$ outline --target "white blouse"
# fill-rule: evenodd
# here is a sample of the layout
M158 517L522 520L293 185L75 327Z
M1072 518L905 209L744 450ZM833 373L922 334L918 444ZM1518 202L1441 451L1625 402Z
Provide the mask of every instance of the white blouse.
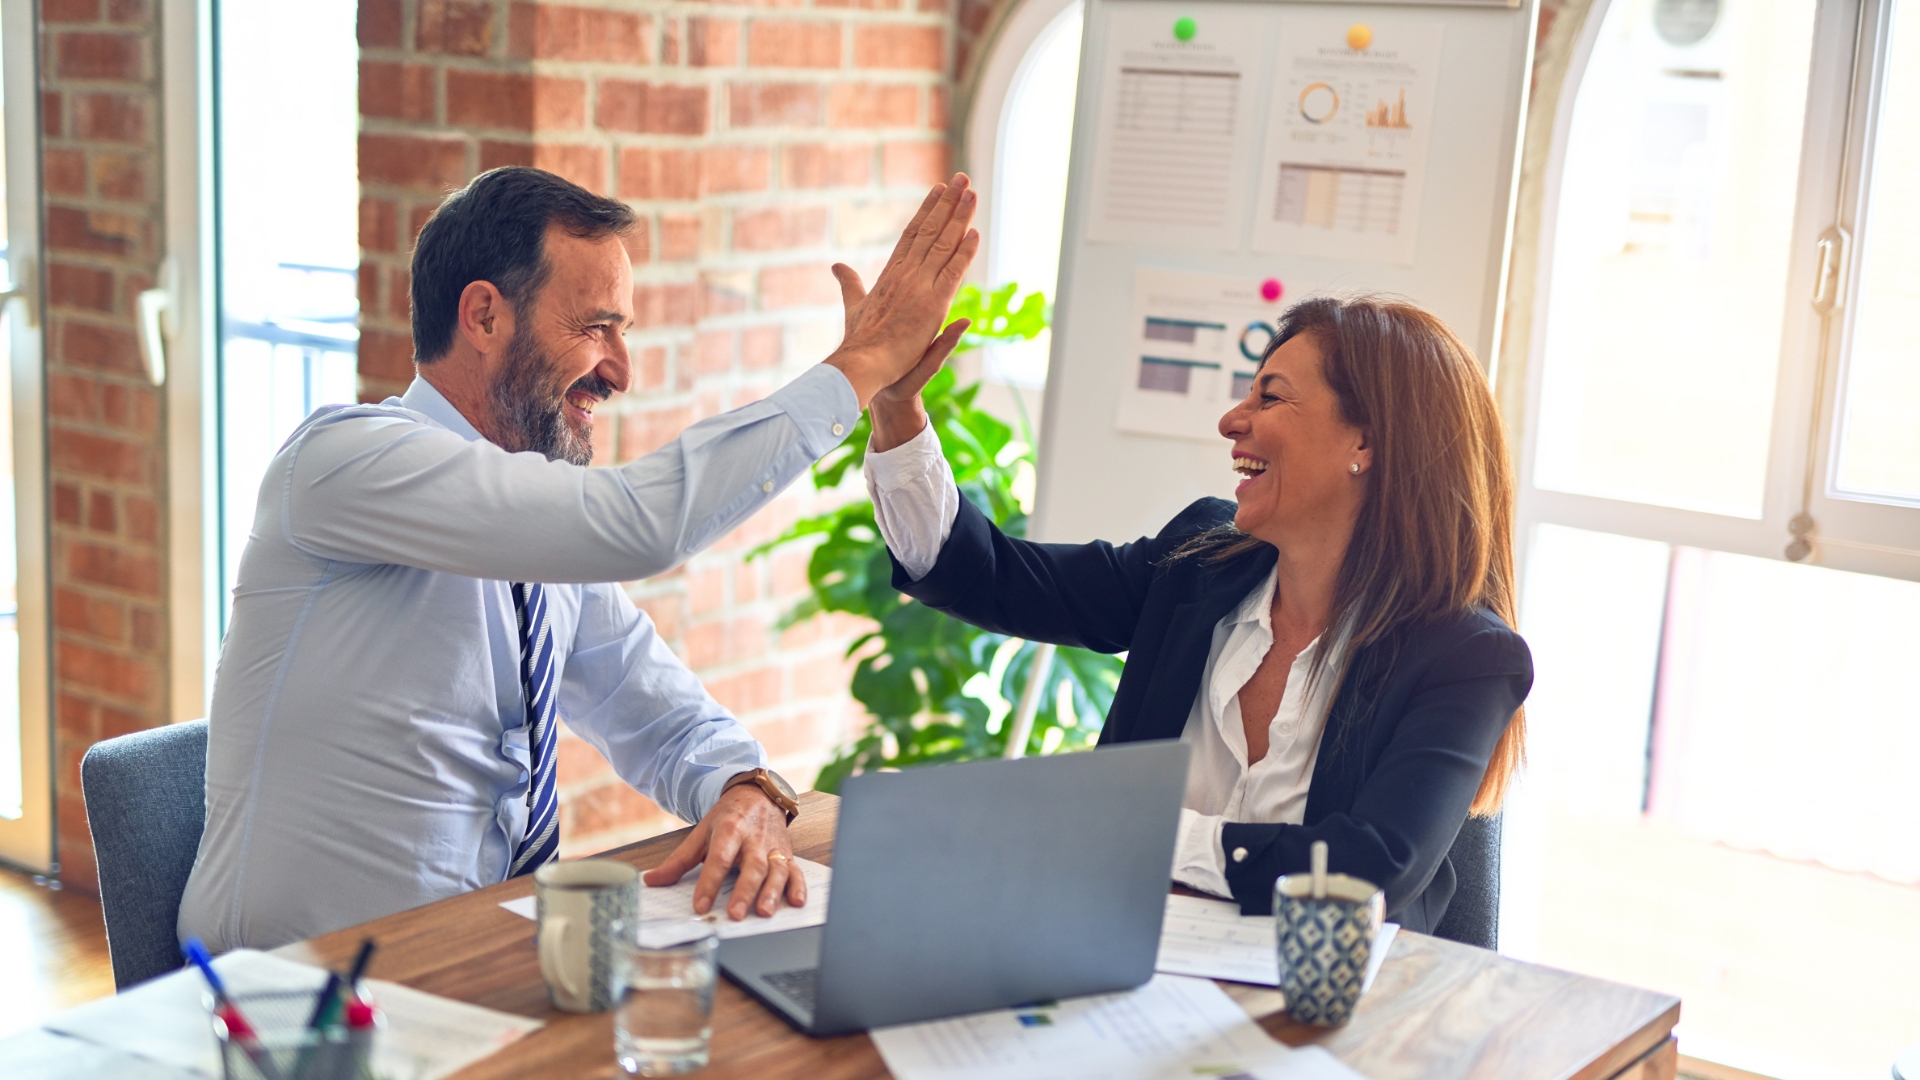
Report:
M1249 767L1239 694L1273 645L1271 609L1277 575L1272 573L1215 627L1205 670L1182 736L1193 748L1172 877L1183 884L1219 896L1229 896L1220 831L1225 822L1303 824L1308 790L1331 700L1339 656L1337 645L1317 683L1309 687L1308 671L1325 635L1311 643L1294 659L1281 703L1269 727L1269 751ZM957 517L960 496L930 426L899 448L866 456L864 474L883 538L908 574L917 581L932 569Z

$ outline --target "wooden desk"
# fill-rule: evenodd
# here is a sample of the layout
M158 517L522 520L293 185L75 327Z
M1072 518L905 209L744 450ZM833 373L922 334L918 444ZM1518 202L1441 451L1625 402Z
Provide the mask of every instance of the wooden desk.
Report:
M1222 984L1276 1038L1295 1046L1317 1041L1372 1080L1452 1080L1458 1078L1673 1080L1677 1058L1671 1032L1681 1009L1677 998L1507 959L1491 952L1404 931L1397 936L1379 977L1347 1026L1331 1033L1290 1023L1277 990ZM609 1078L623 1076L613 1062L611 1016L562 1014L550 1008L537 966L533 923L499 907L500 902L532 894L530 877L504 883L276 950L293 959L345 968L362 937L372 935L381 945L368 974L426 991L547 1021L544 1029L459 1074L459 1080L532 1077ZM866 1035L817 1040L801 1036L723 977L716 997L711 1066L696 1077L881 1079L889 1074ZM835 797L809 792L793 831L796 854L830 864L838 801ZM645 870L662 862L683 834L674 833L605 854Z

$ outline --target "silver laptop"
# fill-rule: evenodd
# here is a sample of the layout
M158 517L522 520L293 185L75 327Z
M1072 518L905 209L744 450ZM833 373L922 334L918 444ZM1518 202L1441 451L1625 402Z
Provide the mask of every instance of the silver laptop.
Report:
M828 920L824 926L722 941L718 961L729 977L804 1033L823 1036L1141 985L1153 975L1187 771L1188 746L1169 740L1023 760L972 763L852 777L843 784Z

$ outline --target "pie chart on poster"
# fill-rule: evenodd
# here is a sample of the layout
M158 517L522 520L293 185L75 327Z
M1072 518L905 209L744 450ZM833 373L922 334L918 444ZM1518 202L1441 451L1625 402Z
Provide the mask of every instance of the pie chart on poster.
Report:
M1299 96L1299 108L1302 117L1310 123L1323 124L1331 120L1337 111L1339 104L1338 94L1326 82L1316 82L1304 87Z

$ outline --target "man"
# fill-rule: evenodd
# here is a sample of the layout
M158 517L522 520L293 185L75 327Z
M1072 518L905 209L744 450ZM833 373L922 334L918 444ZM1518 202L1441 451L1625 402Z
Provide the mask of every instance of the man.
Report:
M565 718L632 785L697 827L648 884L669 884L702 862L695 907L707 911L731 867L741 872L729 917L805 903L805 880L791 869L791 789L765 770L765 753L662 643L649 620L612 583L664 572L732 529L838 444L876 391L952 348L964 326L939 327L979 239L968 227L975 201L963 175L931 191L869 294L851 268L834 266L847 308L847 336L827 360L762 401L692 426L668 447L619 468L587 469L594 407L632 380L623 331L632 321L632 268L621 239L634 221L630 210L534 168L493 170L447 198L419 235L411 266L416 379L399 399L316 411L289 437L267 470L239 576L210 711L206 826L177 927L217 949L273 947L530 872L555 857L555 718Z

